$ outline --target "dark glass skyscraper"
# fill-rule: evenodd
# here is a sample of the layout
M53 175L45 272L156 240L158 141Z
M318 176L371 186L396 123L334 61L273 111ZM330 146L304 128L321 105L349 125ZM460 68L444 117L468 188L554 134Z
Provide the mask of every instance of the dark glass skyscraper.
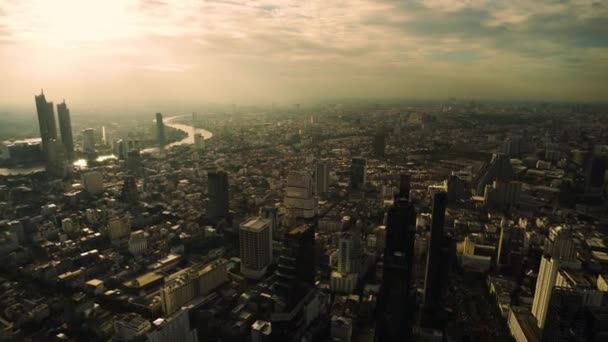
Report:
M53 102L47 102L45 96L43 92L39 95L35 96L35 101L37 110L39 127L40 131L40 135L42 140L42 144L43 154L46 160L48 157L49 141L54 139L55 141L57 138L57 130L54 113Z
M416 215L415 209L407 197L396 197L395 204L388 210L386 230L386 245L384 253L383 277L379 295L376 313L376 322L375 341L411 341L415 312L415 298L412 292L411 280L413 265L413 252L414 248Z
M275 272L276 278L275 288L278 294L284 297L289 308L298 303L310 289L314 285L316 272L314 247L315 241L314 236L314 229L306 225L303 225L291 230L286 236L285 245L284 249L279 257L278 265Z
M373 151L375 156L378 157L382 157L385 155L386 143L386 137L384 133L383 132L379 132L374 136L373 141Z
M409 198L409 195L411 187L411 176L408 174L401 174L400 177L399 190L398 197L401 198Z
M207 211L207 217L211 219L225 218L228 217L229 211L229 197L228 174L224 171L212 171L208 173L208 191L209 201Z
M157 140L159 147L163 148L166 144L166 139L164 126L163 117L162 113L156 113L157 136Z
M64 100L63 102L57 105L58 118L62 144L66 154L67 160L72 160L74 157L74 148L72 128L71 123L70 112Z
M442 307L442 298L443 294L442 287L442 268L441 270L442 261L443 233L445 221L445 212L447 204L447 192L439 192L434 195L433 202L430 240L427 253L427 262L426 266L424 290L423 310L421 324L425 328L438 328L439 321L435 319L438 315Z
M365 183L366 179L366 163L367 165L366 158L356 157L351 159L350 174L350 187L354 189L358 189L362 187Z

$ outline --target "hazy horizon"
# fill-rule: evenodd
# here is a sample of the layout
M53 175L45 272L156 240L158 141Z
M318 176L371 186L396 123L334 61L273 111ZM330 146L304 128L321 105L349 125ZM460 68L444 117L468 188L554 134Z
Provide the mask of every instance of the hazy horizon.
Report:
M608 87L608 3L596 1L539 1L441 0L400 1L378 0L320 1L264 0L260 1L200 0L163 1L159 0L110 0L93 3L77 0L5 0L0 5L0 61L3 77L0 93L2 107L33 108L33 97L43 87L48 99L57 103L65 98L70 107L107 109L130 108L193 108L206 104L280 104L337 98L378 100L405 99L446 99L451 97L479 100L605 101L605 91Z

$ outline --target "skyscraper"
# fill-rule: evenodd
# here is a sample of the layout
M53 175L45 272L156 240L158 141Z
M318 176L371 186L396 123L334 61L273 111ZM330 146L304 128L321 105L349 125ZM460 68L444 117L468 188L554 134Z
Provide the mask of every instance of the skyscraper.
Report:
M42 142L43 154L46 160L47 157L48 149L48 142L53 139L57 140L57 131L54 113L53 102L47 102L44 94L42 90L40 95L35 96L35 100L37 111L40 134Z
M95 138L94 131L92 128L88 128L82 131L83 138L83 152L89 154L94 153L95 151Z
M359 189L365 184L366 180L366 165L367 163L365 158L357 157L351 159L350 174L350 187L353 189Z
M239 232L241 267L242 274L246 277L254 279L260 279L265 273L272 260L272 239L271 224L270 220L257 217L249 220L241 224Z
M310 174L306 172L293 171L288 174L287 181L287 186L284 199L284 203L287 208L288 215L292 218L313 218L316 214L316 201L312 193L313 188Z
M63 102L57 105L57 109L59 122L59 126L61 135L61 140L68 160L72 160L74 157L74 146L72 128L71 123L70 112L64 100Z
M607 164L606 159L598 156L593 156L589 161L586 169L585 180L585 194L590 195L601 195L603 191L605 182L605 173L607 168Z
M376 157L382 157L385 155L386 143L386 137L384 133L383 132L379 132L374 135L373 142L373 152Z
M399 190L398 197L403 198L409 199L409 195L411 187L411 176L408 174L401 174L400 177Z
M411 288L411 281L413 265L413 255L415 236L416 212L411 202L405 197L397 197L394 204L387 213L386 242L384 253L383 277L378 298L378 305L376 315L376 322L375 341L411 341L415 301Z
M580 264L575 260L575 251L570 230L565 227L559 226L557 227L552 227L549 232L549 237L544 247L544 256L542 257L536 284L532 308L532 313L536 319L539 328L544 329L545 325L552 293L555 286L559 270L564 267L574 269L580 268Z
M285 247L278 259L278 265L275 273L277 280L274 286L278 294L282 296L286 299L287 306L290 308L300 301L314 284L316 271L314 246L315 240L314 229L306 225L301 225L291 230L286 236L285 243Z
M361 264L361 243L358 231L354 231L350 232L343 232L339 242L338 271L343 274L354 273L359 273Z
M440 312L442 306L443 286L441 279L442 277L442 252L443 232L445 221L445 213L447 202L447 192L439 192L434 195L433 202L431 228L429 246L427 253L427 259L424 288L423 310L421 324L425 328L438 328L439 321L433 318Z
M166 139L164 126L163 117L162 113L156 113L156 117L157 135L157 142L160 148L164 147L166 143Z
M317 160L315 167L315 194L318 195L324 194L328 192L329 176L329 166L327 161Z
M208 173L208 191L209 201L207 209L207 217L211 219L227 218L229 214L229 197L228 174L224 171L212 171Z

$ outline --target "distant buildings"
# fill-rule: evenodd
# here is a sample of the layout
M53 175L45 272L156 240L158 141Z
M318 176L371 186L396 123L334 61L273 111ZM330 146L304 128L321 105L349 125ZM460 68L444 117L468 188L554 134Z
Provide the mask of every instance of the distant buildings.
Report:
M241 272L245 277L255 279L260 279L265 273L272 260L272 239L271 224L270 220L265 219L259 218L253 218L241 224L239 232L241 267Z

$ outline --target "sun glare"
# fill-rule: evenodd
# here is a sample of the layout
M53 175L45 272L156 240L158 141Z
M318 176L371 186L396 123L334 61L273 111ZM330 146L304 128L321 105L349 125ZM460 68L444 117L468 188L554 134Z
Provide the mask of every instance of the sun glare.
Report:
M33 30L22 32L22 34L38 43L48 43L56 46L83 43L105 42L115 40L131 38L138 34L136 10L134 2L119 0L93 1L71 0L57 0L53 1L43 0L35 0L27 9L24 20L33 21Z

